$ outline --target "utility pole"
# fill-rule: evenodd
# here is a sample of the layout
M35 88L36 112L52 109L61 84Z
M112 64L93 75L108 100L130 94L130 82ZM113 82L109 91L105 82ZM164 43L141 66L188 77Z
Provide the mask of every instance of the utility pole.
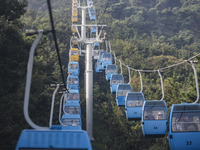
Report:
M93 6L80 6L77 8L81 8L82 10L82 21L81 25L72 25L77 27L80 26L81 26L81 36L78 31L79 38L78 41L80 43L84 43L86 46L86 50L80 50L84 52L85 52L85 74L84 72L85 83L86 101L86 130L90 139L90 140L94 140L93 135L93 70L92 66L93 62L92 57L93 59L92 44L96 42L101 43L104 41L99 38L101 33L102 32L98 33L98 26L104 27L106 25L98 25L94 24L88 25L86 23L86 9L87 9ZM91 26L96 26L97 31L96 32L96 38L87 38L86 35L86 27L93 27Z
M85 70L86 76L86 129L89 136L90 140L94 140L93 135L93 76L92 59L92 43L86 43L86 72Z

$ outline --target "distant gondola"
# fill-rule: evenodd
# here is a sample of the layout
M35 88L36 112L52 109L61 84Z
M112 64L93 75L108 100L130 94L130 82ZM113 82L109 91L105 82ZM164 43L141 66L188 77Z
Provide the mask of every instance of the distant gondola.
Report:
M111 75L110 84L110 88L112 93L116 92L117 86L119 84L123 84L124 82L124 78L122 74L113 75L115 74Z
M142 92L129 92L131 93L127 93L125 100L125 102L126 116L128 120L134 120L141 119L142 114L142 110L143 104L145 100L144 95Z
M68 67L68 74L76 76L79 76L79 63L77 62L69 62Z
M102 68L106 68L107 65L112 65L112 54L110 53L104 53L102 56Z
M67 87L70 91L70 89L79 90L79 80L78 76L68 75L67 80Z
M60 122L63 127L64 125L63 129L66 130L82 130L82 127L80 115L78 114L71 115L63 114L61 119Z
M71 91L70 89L68 93L66 93L65 102L72 103L79 103L80 101L80 97L79 90L77 90L71 89Z
M101 71L106 69L104 68L103 68L102 64L103 58L102 57L104 53L107 53L107 51L100 51L99 56L99 58L95 64L95 72L103 72Z
M64 106L63 109L64 113L69 115L76 114L74 115L78 114L81 115L80 104L81 103L72 103L67 101Z
M118 74L118 70L117 65L107 65L105 70L106 80L109 81L110 81L112 75L117 75Z
M124 106L125 104L125 98L127 93L132 92L133 92L132 87L130 84L118 84L117 87L116 94L116 98L117 106Z

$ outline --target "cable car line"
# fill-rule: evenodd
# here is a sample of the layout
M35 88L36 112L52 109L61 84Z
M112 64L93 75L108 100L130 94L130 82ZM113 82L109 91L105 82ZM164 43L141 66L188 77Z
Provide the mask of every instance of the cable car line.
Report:
M52 12L51 4L50 0L47 0L47 2L49 13L50 20L52 29L52 32L55 44L57 54L60 68L62 80L64 85L64 87L68 92L64 78L63 70L62 67L60 55L59 50L60 52L59 47L57 42L56 31L54 25L53 17Z
M199 56L200 56L200 53L197 54L193 56L188 59L178 63L170 65L166 67L161 68L153 70L145 70L132 68L130 67L131 70L143 72L155 72L159 70L165 70L173 67L178 66L187 62L188 62L193 59ZM120 62L123 66L127 67L127 65L121 62L121 60L117 58L115 58L118 62ZM117 56L115 55L114 52L111 51L111 52L114 56L115 57Z

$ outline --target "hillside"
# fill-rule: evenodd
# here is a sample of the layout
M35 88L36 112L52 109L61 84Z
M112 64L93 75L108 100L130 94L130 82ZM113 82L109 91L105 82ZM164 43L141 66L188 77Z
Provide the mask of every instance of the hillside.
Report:
M125 64L137 69L158 69L187 59L200 52L200 0L129 0L125 1L121 0L94 0L98 19L97 24L106 24L105 32L107 33L108 39L111 43L112 49L116 54L117 58L121 59ZM50 24L46 1L31 0L15 1L13 2L4 0L0 3L0 7L4 6L0 11L0 42L1 55L0 56L0 80L1 86L0 90L1 102L0 108L2 116L0 138L1 144L3 149L14 149L20 133L22 129L30 128L23 118L23 99L26 71L26 65L28 58L28 51L35 37L26 37L24 33L25 29L50 29ZM110 93L109 84L106 82L104 73L94 73L94 135L95 141L93 144L93 150L130 150L134 149L139 150L169 150L167 136L163 138L143 138L140 124L140 121L127 121L125 116L124 109L117 107L115 100L115 95ZM34 121L42 125L47 125L49 116L50 106L53 89L49 84L61 82L59 68L52 35L48 35L43 37L36 53L32 88L30 113ZM188 63L162 72L164 80L165 98L169 111L172 104L186 102L193 102L196 98L194 77L192 69ZM67 73L68 56L70 44L69 43L71 34L71 1L58 0L56 1L52 0L52 6L57 36L61 53L61 57L66 79ZM161 98L161 90L159 76L155 73L142 73L144 88L144 93L146 100ZM85 98L83 86L84 86L84 56L80 60L81 73L80 77L81 83L81 101L83 124L83 129L85 129ZM134 90L139 92L140 88L139 74L131 72L132 81L131 83ZM125 79L128 82L128 72L126 68L123 68ZM54 124L58 123L58 109L54 116ZM200 77L200 62L196 63L199 79ZM59 101L60 95L57 95L56 105L59 106Z

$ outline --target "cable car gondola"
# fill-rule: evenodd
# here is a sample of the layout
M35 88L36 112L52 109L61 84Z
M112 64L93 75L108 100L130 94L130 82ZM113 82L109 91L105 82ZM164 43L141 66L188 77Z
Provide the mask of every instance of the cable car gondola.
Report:
M171 150L180 150L178 149L185 150L199 150L200 128L200 104L173 104L171 109L169 123L169 128L168 137L169 145Z
M125 104L125 98L127 93L132 92L133 92L132 87L130 84L118 84L117 87L116 94L116 98L117 106L124 106Z
M78 16L78 10L76 9L72 9L72 16Z
M73 14L72 19L73 24L74 22L77 23L78 21L78 16L74 15Z
M98 72L102 72L102 70L106 69L102 67L102 63L103 59L102 57L104 53L107 53L107 51L100 51L99 56L99 58L95 64L95 71Z
M160 137L165 136L167 128L168 122L168 112L167 107L165 101L155 100L147 100L149 101L145 101L142 110L142 129L143 135L146 137L150 136L155 137Z
M112 76L111 74L110 84L110 88L112 93L115 92L116 92L117 86L119 84L123 84L124 82L124 78L122 74L116 74L118 75L113 74Z
M102 56L102 68L106 68L107 65L112 65L112 54L110 53L104 53Z
M68 67L68 74L75 76L79 76L79 63L77 62L69 62Z
M67 87L70 91L70 89L79 90L79 80L78 76L68 75L67 80Z
M92 8L88 8L88 11L91 22L92 21L96 20L96 13L94 7L90 7Z
M66 93L65 102L68 103L66 102L71 103L79 103L80 101L80 95L78 90L74 90L72 89L68 91L70 92L68 93Z
M94 34L96 34L96 26L91 26L90 30L91 28L91 33Z
M118 70L117 65L107 65L105 70L106 80L109 81L110 81L112 75L117 75L118 74Z
M67 102L64 104L63 111L64 113L70 115L74 114L78 114L81 115L80 103L73 103Z
M158 73L160 77L161 81L162 92L162 96L161 100L151 100L145 101L142 110L142 119L141 123L143 135L146 136L158 137L165 136L167 130L168 122L168 111L166 103L163 99L164 99L164 90L162 77L159 70L158 69Z
M72 26L71 29L73 33L77 33L78 32L76 27L74 26Z
M78 48L71 48L69 52L69 61L79 61L79 52Z
M125 100L125 110L127 119L129 120L136 119L134 120L138 119L141 119L142 114L142 110L143 104L145 100L144 95L142 92L129 92L131 93L127 93Z
M74 47L78 45L78 43L77 38L78 40L77 36L73 36L71 39L71 43L72 43ZM77 33L76 27L75 26L71 26L74 28L72 28L73 30L74 33L76 31Z
M75 114L71 115L63 114L61 120L60 119L60 123L63 127L61 128L64 130L82 130L81 119L79 114Z

